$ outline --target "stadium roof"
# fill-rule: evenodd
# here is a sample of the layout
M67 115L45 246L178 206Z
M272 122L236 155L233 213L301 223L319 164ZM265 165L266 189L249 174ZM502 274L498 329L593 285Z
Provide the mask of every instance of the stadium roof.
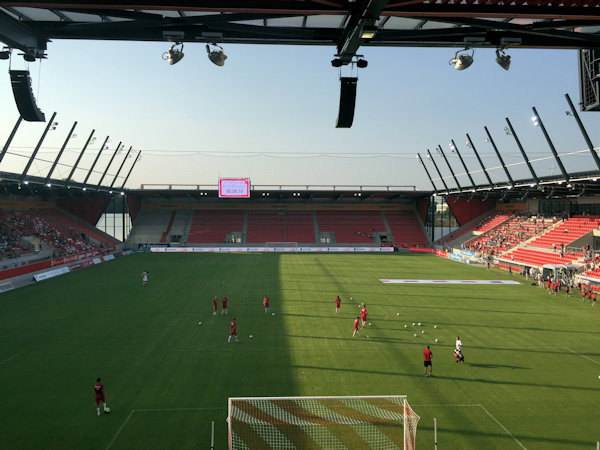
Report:
M348 64L361 46L495 47L560 48L600 48L600 0L414 0L398 1L376 0L178 0L171 2L156 0L85 2L64 0L60 2L37 0L0 2L0 40L10 47L19 49L33 56L42 57L49 39L82 39L224 43L326 45L333 46L344 64Z

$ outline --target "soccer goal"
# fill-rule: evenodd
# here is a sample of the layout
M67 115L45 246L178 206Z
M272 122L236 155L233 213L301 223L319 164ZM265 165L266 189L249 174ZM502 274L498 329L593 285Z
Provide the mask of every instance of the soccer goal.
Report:
M411 409L404 395L392 396L366 396L282 397L229 398L228 414L229 450L250 449L399 449L414 450L416 431L419 416Z
M298 252L298 242L266 242L265 247L270 249L274 249L271 251L282 252Z

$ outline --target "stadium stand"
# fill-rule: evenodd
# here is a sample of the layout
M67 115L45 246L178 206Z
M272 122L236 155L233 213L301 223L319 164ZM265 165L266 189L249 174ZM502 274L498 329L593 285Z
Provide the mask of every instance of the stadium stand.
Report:
M225 243L227 234L231 232L242 232L244 227L244 221L245 211L240 209L234 209L230 210L195 210L193 216L187 239L187 244L204 243Z
M131 232L127 240L127 245L130 247L135 247L139 244L152 243L159 243L164 231L166 230L173 211L169 210L149 209L143 209L138 213Z
M0 213L0 259L13 259L13 265L19 263L23 264L49 257L59 257L72 255L101 248L114 249L117 241L93 228L83 224L55 209L48 209L34 210L20 210ZM3 264L1 268L6 269L11 265ZM33 258L22 258L30 254Z
M529 243L530 246L546 248L556 248L560 249L561 244L567 245L595 229L600 225L600 216L574 216L558 225L558 226Z
M349 211L345 210L316 210L319 232L333 232L334 234L336 243L376 243L372 232L388 232L380 211L376 210ZM414 216L415 212L410 212Z
M513 251L503 255L504 260L510 258L512 261L524 263L534 266L542 266L546 264L556 264L561 265L570 263L577 259L577 256L573 254L565 254L562 256L559 254L541 250L536 250L525 248L518 248Z
M384 214L396 245L402 247L423 247L427 245L427 238L422 227L413 211L407 210L385 210Z
M553 224L553 220L547 219L530 218L523 214L515 214L500 224L475 238L465 243L462 248L475 252L492 255L498 255L505 252L518 245L540 234Z
M285 216L285 242L314 243L316 242L314 222L314 213L311 211L286 211Z
M247 226L246 243L281 242L285 242L285 215L276 213L278 211L267 210L249 210L247 216Z

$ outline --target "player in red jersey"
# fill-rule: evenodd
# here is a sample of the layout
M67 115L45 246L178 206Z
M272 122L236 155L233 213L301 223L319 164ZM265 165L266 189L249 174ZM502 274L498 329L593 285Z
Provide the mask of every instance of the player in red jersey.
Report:
M97 378L96 383L94 386L95 398L96 407L97 411L97 415L100 416L100 402L104 403L103 404L103 410L105 414L109 414L109 409L107 408L105 395L104 392L104 386L101 382L101 378Z
M213 316L216 316L217 314L218 300L217 296L215 296L212 301L213 305Z
M358 315L354 321L354 327L353 338L357 333L360 337L359 325L359 321L360 319Z
M338 295L335 299L336 311L336 313L339 313L340 310L341 300L339 296Z
M270 313L270 301L268 296L264 296L263 301L264 306L265 310L265 314L267 314L269 311Z
M236 342L240 342L238 340L236 323L236 319L234 317L230 324L230 334L228 338L228 343L230 342L231 338L231 336L234 336Z
M224 296L222 299L222 310L221 314L223 315L223 314L227 315L228 313L227 303L228 301L227 297Z
M367 316L367 311L366 306L364 303L361 311L362 327L364 328L366 324Z
M588 291L587 295L588 297L588 303L591 303L592 299L592 294L591 287Z
M432 373L432 358L433 354L430 350L430 346L428 345L426 349L423 350L424 360L425 374L426 378L428 376L427 369L429 366L429 375L433 374Z
M595 306L597 298L597 294L595 291L592 298L592 306Z

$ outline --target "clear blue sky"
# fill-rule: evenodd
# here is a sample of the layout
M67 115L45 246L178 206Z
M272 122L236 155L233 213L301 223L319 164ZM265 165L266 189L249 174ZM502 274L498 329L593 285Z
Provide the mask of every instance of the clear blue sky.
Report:
M172 67L160 58L170 43L75 41L49 42L47 61L29 64L35 92L47 119L57 110L58 129L50 133L30 174L45 176L51 164L40 160L54 158L74 120L78 120L77 134L61 162L72 165L91 130L96 128L97 141L79 165L88 170L103 139L110 134L110 149L100 158L97 168L103 171L118 141L144 153L126 186L130 188L159 183L216 185L218 177L250 177L253 185L416 185L419 190L432 188L415 155L442 144L456 172L464 172L457 157L451 153L448 144L454 138L470 171L480 168L471 150L465 148L465 133L469 132L488 167L498 166L498 161L485 137L483 126L487 124L507 163L523 161L513 139L504 133L505 117L509 116L531 159L551 156L540 129L531 125L531 106L536 106L560 154L587 148L574 119L564 114L568 107L563 95L568 92L575 103L579 102L576 50L510 50L512 65L508 73L495 64L494 49L476 49L474 64L467 70L458 72L447 64L455 48L361 48L370 66L360 70L354 124L351 129L335 129L339 97L338 69L330 67L334 47L223 45L228 58L224 67L215 66L207 60L204 44L185 44L185 59ZM3 145L18 116L7 74L0 86L0 141ZM29 157L45 125L23 123L11 149ZM600 113L581 114L595 146L600 144ZM563 159L568 171L591 168L591 156L584 154ZM10 154L0 165L0 170L21 172L28 159ZM533 163L540 176L558 171L549 160ZM515 178L528 176L525 166L510 168ZM13 54L12 68L26 68L22 58ZM61 165L56 177L67 177L70 168ZM74 178L82 182L87 170L78 170ZM436 158L445 176L450 173L441 159ZM497 169L492 174L497 181L505 178ZM93 174L89 182L99 181L100 174ZM119 164L113 163L109 172L114 174ZM350 74L350 68L343 68L342 75ZM9 61L0 61L6 71ZM484 182L481 173L474 180ZM464 176L458 180L468 184Z

